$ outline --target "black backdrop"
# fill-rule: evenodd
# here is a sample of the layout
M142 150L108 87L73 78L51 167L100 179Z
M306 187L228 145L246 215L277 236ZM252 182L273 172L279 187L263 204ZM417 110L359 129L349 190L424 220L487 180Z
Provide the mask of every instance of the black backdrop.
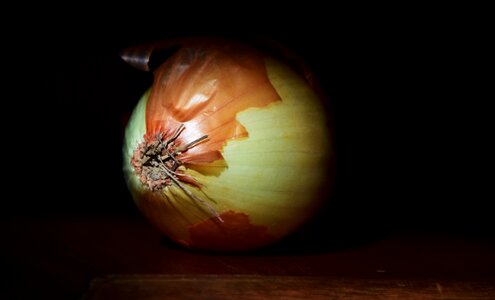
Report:
M302 56L318 77L327 95L334 124L337 159L337 179L332 201L320 212L329 227L368 230L412 229L491 233L493 223L489 213L489 196L479 191L488 182L475 170L485 162L480 157L483 148L477 139L486 140L479 132L486 122L478 104L483 97L477 91L484 80L478 71L484 40L476 31L482 26L438 13L406 15L403 10L382 14L352 11L342 15L337 11L293 9L291 13L278 18L272 13L257 15L253 12L245 16L220 14L214 16L182 11L161 15L156 12L150 18L111 14L75 16L75 12L55 18L43 16L28 25L28 30L18 31L25 19L19 19L4 37L4 71L8 79L4 79L3 146L5 194L2 198L2 214L135 214L137 210L126 189L121 170L122 117L129 112L152 79L151 75L134 69L119 59L118 50L131 45L178 36L213 35L243 39L262 38L271 39L286 45Z

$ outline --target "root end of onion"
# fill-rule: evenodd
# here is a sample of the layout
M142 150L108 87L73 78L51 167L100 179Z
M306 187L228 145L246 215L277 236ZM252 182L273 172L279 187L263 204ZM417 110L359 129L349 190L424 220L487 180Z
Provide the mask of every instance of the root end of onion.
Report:
M131 164L134 168L134 173L145 187L154 192L158 192L169 186L174 185L180 188L189 198L200 203L209 210L212 215L220 222L224 222L220 216L209 203L192 193L186 185L182 182L187 176L187 182L200 188L201 186L194 177L188 175L177 169L183 164L179 157L185 152L208 139L208 135L204 135L185 145L176 145L176 141L185 128L184 124L181 124L170 137L166 137L164 132L157 132L154 136L150 137L145 136L143 141L136 148L131 159Z

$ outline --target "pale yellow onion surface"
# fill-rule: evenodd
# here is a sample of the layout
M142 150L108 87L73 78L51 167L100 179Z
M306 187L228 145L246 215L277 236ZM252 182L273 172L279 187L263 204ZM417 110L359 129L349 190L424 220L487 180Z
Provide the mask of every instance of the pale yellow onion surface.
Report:
M190 191L210 204L213 209L220 214L229 211L246 214L253 225L266 227L267 234L273 237L273 240L254 241L238 248L234 244L230 250L241 250L260 247L280 239L293 231L307 219L325 196L322 192L329 183L329 161L332 156L325 110L318 97L305 80L296 74L293 70L273 59L265 59L268 77L282 100L261 108L250 108L237 114L237 119L247 130L249 137L241 139L228 141L221 151L228 167L220 170L213 165L186 169L186 173L191 175L204 185L201 189L186 184ZM160 192L150 192L138 179L130 162L135 148L141 142L146 131L145 119L146 103L150 93L145 93L134 110L125 132L124 153L124 171L128 186L136 203L147 217L164 233L177 242L190 247L224 250L222 245L195 245L191 239L189 230L190 226L214 217L207 207L187 196L181 189L174 185L169 186ZM226 226L217 220L217 227Z

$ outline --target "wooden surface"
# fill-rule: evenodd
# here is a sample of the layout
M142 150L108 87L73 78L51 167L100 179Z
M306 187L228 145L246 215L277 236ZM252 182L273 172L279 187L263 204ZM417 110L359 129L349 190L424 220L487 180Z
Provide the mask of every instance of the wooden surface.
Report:
M238 300L259 299L386 299L492 299L495 294L495 281L474 281L433 280L367 279L362 278L358 279L322 277L235 275L228 275L164 276L115 276L94 280L86 296L87 300L101 300L112 299L127 300L176 299L234 299Z
M315 295L321 292L336 298L354 295L352 297L379 296L421 297L425 295L450 299L472 299L495 298L494 286L495 272L495 244L493 238L456 234L420 234L404 233L371 237L341 239L328 234L299 234L276 246L256 252L240 254L217 254L192 251L181 248L165 239L142 218L135 216L66 217L62 216L45 217L21 217L4 219L0 225L4 244L1 249L2 267L8 278L2 281L2 290L7 291L8 299L77 299L86 294L92 281L90 296L94 299L100 299L109 293L121 293L126 289L144 299L162 299L158 295L170 293L170 297L202 295L218 295L218 299L232 293L234 299L252 295L262 297L273 295L296 300L302 294ZM144 290L155 291L149 295L140 294Z

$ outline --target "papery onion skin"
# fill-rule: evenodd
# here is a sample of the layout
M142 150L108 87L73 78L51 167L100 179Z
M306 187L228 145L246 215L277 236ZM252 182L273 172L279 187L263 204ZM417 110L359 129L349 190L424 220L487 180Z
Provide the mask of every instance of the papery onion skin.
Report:
M124 146L124 172L128 186L136 203L144 215L160 230L172 239L186 247L220 251L240 251L254 249L274 243L292 232L307 220L325 197L324 193L331 181L333 157L326 111L321 100L306 79L283 63L252 48L234 43L203 40L185 44L155 72L155 80L151 89L143 95L133 112L126 128ZM170 133L182 123L186 126L177 143L184 144L202 135L208 135L209 139L184 153L180 158L185 164L185 173L199 182L198 186L186 183L187 189L206 202L219 216L213 215L205 205L188 196L183 190L173 184L159 191L150 191L139 179L131 162L135 150L145 136L152 136L158 132Z

